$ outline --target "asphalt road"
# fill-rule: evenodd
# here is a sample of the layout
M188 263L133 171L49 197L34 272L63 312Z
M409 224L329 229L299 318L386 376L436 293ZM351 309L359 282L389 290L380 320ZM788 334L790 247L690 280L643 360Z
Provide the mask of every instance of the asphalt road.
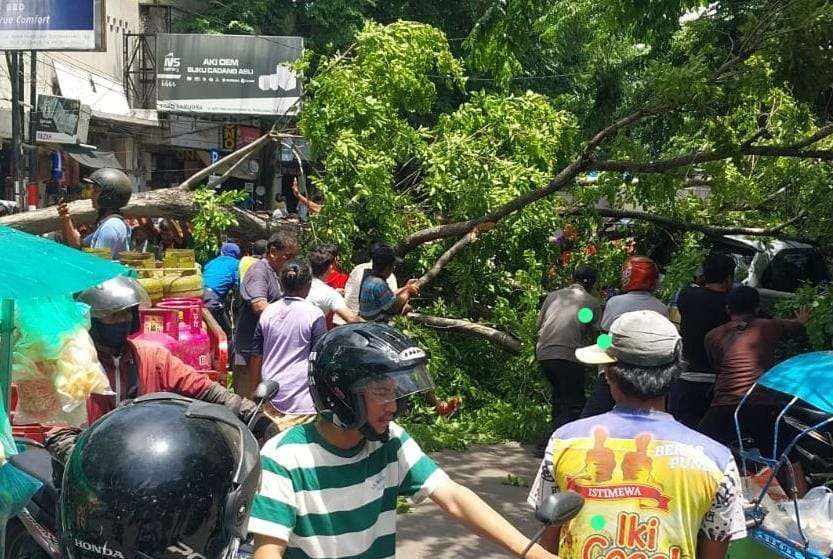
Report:
M526 504L526 496L541 460L532 456L531 447L523 447L514 442L501 445L474 445L462 452L446 452L436 453L431 456L442 466L452 479L470 488L524 533L529 536L533 535L539 526L533 517L531 508ZM494 544L472 533L465 527L452 520L430 500L426 499L422 504L412 506L411 512L398 515L397 556L406 559L493 559L514 557Z

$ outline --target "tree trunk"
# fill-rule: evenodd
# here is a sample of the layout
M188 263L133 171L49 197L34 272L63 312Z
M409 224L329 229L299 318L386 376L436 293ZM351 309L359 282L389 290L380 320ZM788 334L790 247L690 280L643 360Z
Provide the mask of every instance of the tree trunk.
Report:
M179 187L155 190L131 195L130 203L123 208L123 215L128 218L153 217L162 217L179 220L190 220L195 214L197 209L193 201L193 192ZM0 218L0 224L34 234L43 234L61 229L61 223L55 206L12 215ZM236 208L229 209L237 217L239 225L229 229L228 234L233 237L256 239L268 236L269 228L266 220L253 213ZM75 224L95 224L97 213L89 200L79 200L69 203L70 214Z

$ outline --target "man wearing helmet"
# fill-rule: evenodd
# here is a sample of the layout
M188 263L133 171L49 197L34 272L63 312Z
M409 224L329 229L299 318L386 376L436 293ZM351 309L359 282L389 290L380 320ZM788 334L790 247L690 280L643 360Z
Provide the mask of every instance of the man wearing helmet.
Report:
M653 311L667 318L668 314L668 307L653 295L653 291L658 287L659 273L656 263L650 258L645 256L631 256L623 266L621 276L621 287L625 293L610 298L606 303L600 326L601 331L607 332L615 321L625 313L644 310ZM599 371L596 382L581 414L582 419L607 412L613 409L615 403L603 371Z
M132 193L132 182L128 176L118 169L106 168L97 170L83 181L93 184L92 206L98 211L96 228L93 233L82 239L69 214L69 208L65 201L60 202L57 209L62 222L62 232L65 242L69 245L80 249L82 245L94 248L105 248L110 250L114 259L119 252L128 250L131 233L120 212L129 201Z
M452 517L519 556L530 541L470 490L452 481L393 420L400 414L409 396L434 388L426 366L426 353L400 332L382 323L361 323L338 327L323 336L310 355L309 386L319 417L318 422L296 426L272 438L261 451L262 481L254 501L248 531L255 535L255 559L277 559L286 557L359 557L369 559L394 557L396 549L396 504L398 495L409 495L417 502L428 496ZM526 557L556 558L536 544Z
M256 408L254 403L231 392L205 375L198 373L161 345L139 340L128 340L128 336L138 328L138 312L140 306L150 305L149 298L140 284L135 279L120 276L84 291L76 299L90 306L91 318L90 335L97 349L99 359L107 374L115 395L91 395L87 402L88 423L92 424L102 416L116 408L121 401L156 392L170 392L228 407L245 422L250 419ZM59 458L64 457L74 442L74 432L64 430L56 432L48 445Z

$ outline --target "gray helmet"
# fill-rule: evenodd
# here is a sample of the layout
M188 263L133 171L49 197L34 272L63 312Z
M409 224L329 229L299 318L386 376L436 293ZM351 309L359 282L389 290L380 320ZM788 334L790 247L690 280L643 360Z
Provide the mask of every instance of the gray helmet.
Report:
M118 210L127 205L132 194L133 188L133 184L129 177L122 171L114 168L103 168L97 170L83 180L96 186L100 191L97 202L99 207L102 208Z
M118 276L79 293L76 297L77 301L87 304L91 307L91 317L96 318L105 317L136 306L143 307L151 307L151 301L147 293L138 281L126 276Z

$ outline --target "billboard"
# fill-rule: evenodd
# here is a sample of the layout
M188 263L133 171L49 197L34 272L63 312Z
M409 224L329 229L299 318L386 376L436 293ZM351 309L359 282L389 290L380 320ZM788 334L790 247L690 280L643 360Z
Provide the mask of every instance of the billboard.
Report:
M106 50L104 38L104 0L0 0L0 50Z
M90 108L81 104L79 100L47 95L38 95L36 121L37 124L36 142L70 144L86 143L90 117Z
M157 75L157 111L267 115L294 113L298 110L296 104L301 94L301 82L288 66L303 56L303 41L302 37L164 34L158 34L156 45Z

